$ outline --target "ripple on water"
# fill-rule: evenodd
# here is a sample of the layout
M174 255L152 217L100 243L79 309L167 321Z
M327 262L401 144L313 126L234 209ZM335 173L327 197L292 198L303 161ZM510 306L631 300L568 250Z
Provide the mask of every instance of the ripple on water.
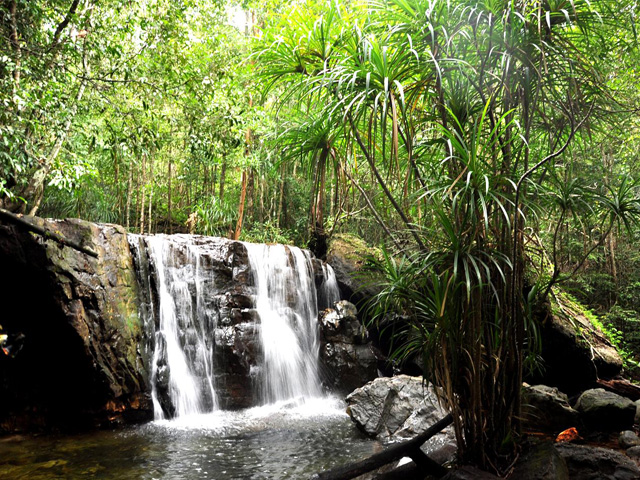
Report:
M344 413L344 405L337 400L325 398L299 403L288 402L235 412L223 411L171 421L161 421L116 432L102 431L82 435L8 438L0 442L0 479L73 479L78 478L168 480L213 479L217 480L240 479L262 480L279 479L305 479L315 472L372 454L377 444L361 435Z

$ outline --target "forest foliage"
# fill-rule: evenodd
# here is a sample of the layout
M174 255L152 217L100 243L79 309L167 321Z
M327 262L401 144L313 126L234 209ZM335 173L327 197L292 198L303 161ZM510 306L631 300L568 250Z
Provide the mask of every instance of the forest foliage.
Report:
M421 353L430 379L442 387L444 401L456 415L456 432L462 456L495 472L507 469L516 449L521 378L528 362L536 359L539 338L531 313L559 284L592 307L630 353L640 351L639 315L640 255L634 245L640 217L638 147L638 57L635 1L539 0L393 0L227 4L221 1L5 0L0 4L0 207L17 212L124 224L132 233L187 232L308 245L321 256L334 232L352 233L385 250L376 267L384 273L385 286L369 313L381 323L404 331L400 356Z

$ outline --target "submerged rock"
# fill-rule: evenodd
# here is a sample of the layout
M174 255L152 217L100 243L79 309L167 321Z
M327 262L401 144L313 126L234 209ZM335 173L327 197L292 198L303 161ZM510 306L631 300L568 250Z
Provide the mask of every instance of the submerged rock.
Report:
M352 392L346 399L348 407L347 411L351 418L362 431L371 436L383 441L394 441L412 438L422 433L439 420L446 416L447 412L439 405L433 388L426 385L421 377L411 377L404 374L394 377L379 378ZM430 445L432 450L454 440L452 428L450 427L428 441L426 445Z

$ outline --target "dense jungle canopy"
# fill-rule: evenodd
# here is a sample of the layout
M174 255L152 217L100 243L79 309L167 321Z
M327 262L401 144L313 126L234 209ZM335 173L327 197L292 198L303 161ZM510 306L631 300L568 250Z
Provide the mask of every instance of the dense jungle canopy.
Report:
M640 255L635 243L640 215L639 132L640 84L635 0L433 0L250 2L238 5L212 0L106 0L2 0L0 8L0 207L12 212L120 223L134 233L198 233L261 242L286 242L309 246L322 257L328 240L336 233L355 234L382 251L373 266L384 273L384 288L369 310L371 317L388 323L402 339L398 357L421 352L427 377L441 387L444 401L455 414L456 433L463 457L494 471L505 471L516 448L523 371L534 363L539 346L533 312L561 286L591 307L625 355L627 370L633 374L640 349L639 313Z

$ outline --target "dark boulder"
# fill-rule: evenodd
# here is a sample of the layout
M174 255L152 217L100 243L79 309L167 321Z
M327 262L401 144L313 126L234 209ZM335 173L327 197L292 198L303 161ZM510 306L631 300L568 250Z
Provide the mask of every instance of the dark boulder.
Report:
M619 436L618 441L620 447L626 450L630 448L635 447L640 445L640 439L636 433L630 430L626 430L621 432Z
M532 430L537 431L558 432L567 428L580 426L580 414L570 406L567 395L561 392L556 388L543 385L530 386L525 384L522 391L522 400L523 422L524 426Z
M148 419L152 411L148 390L148 376L143 340L143 324L138 313L138 289L126 234L123 228L115 225L98 225L75 219L58 221L29 218L30 222L57 233L98 253L97 259L14 226L0 226L0 302L3 306L2 327L9 337L21 339L20 349L10 355L0 355L0 429L6 431L46 428L75 428Z
M563 443L564 444L557 444L555 448L566 462L571 480L636 480L640 479L640 470L634 462L624 454L616 451L603 448Z
M331 309L326 309L320 313L319 317L321 346L320 347L320 361L325 384L333 391L345 394L352 391L377 377L377 359L367 333L357 316L357 309L353 304L347 301L340 301Z
M589 319L585 309L574 301L559 295L559 300L553 299L551 304L545 305L537 315L541 319L542 353L541 351L543 373L531 375L527 381L531 383L540 383L557 387L567 394L572 395L595 386L598 379L610 379L619 374L622 368L622 359L615 348L608 339Z
M520 480L569 480L569 472L565 461L555 448L551 442L543 442L529 446L528 450L518 460L513 471L512 478Z
M631 400L603 389L591 389L582 393L578 399L575 408L580 413L585 425L592 430L603 431L618 431L630 429L633 425L636 411L636 406Z

